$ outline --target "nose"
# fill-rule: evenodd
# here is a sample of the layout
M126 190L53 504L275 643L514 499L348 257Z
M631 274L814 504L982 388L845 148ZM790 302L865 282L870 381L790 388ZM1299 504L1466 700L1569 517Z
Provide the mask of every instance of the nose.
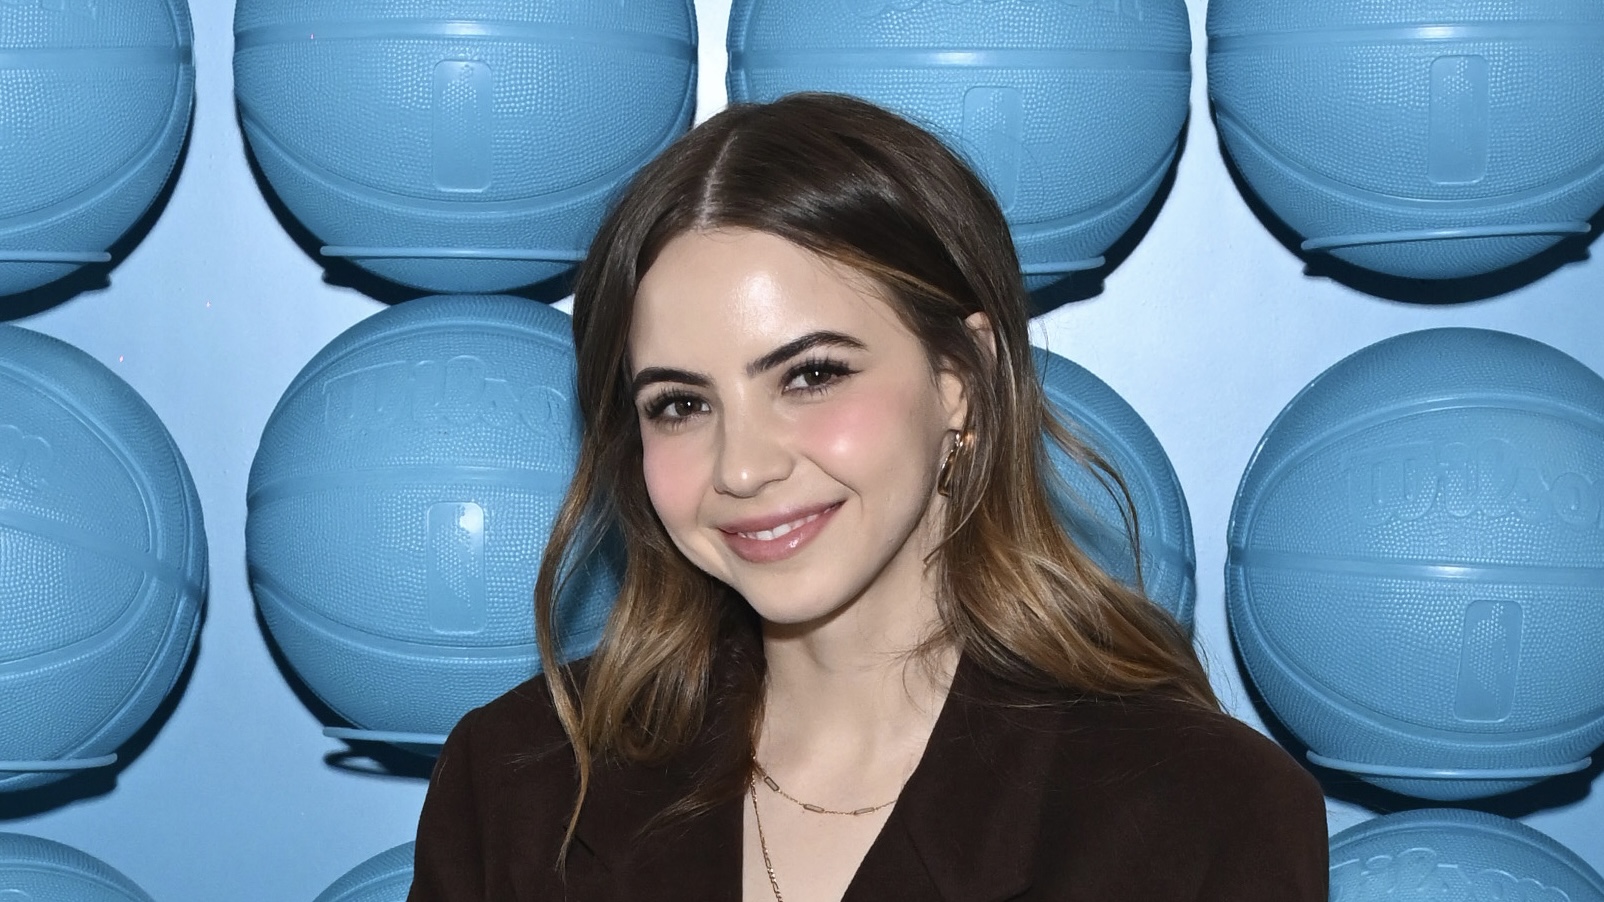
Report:
M715 469L715 489L720 493L738 497L750 497L759 493L766 485L785 479L792 471L794 460L783 434L783 426L772 419L752 412L727 410L721 418Z

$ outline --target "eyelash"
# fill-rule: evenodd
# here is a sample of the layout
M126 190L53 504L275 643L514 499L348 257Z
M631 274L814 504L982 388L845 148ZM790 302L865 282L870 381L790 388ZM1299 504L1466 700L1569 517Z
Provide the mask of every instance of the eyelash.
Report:
M815 374L827 375L829 380L817 385L804 385L796 389L810 395L814 395L828 391L839 381L854 374L855 370L843 362L825 357L806 359L788 370L783 385L788 386L800 376Z
M698 405L703 403L701 399L692 394L670 390L655 398L642 409L647 421L657 422L672 428L677 426L690 415L669 417L665 415L670 407L682 403L694 404Z
M782 387L782 391L798 391L809 397L828 392L841 380L856 373L854 369L843 362L824 357L810 358L797 364L786 371ZM678 390L669 390L653 399L642 408L645 419L667 428L677 428L693 415L667 416L669 409L678 404L704 405L705 401L696 395ZM815 375L827 377L823 382L813 385L804 384L793 389L788 387L800 377Z

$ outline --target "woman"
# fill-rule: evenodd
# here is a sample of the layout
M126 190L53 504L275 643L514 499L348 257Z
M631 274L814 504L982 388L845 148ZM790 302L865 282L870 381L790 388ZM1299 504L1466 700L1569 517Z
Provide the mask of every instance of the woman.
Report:
M1326 845L1322 797L1314 782L1272 743L1222 713L1183 631L1155 605L1097 568L1060 528L1049 501L1044 429L1123 494L1123 483L1048 416L1029 352L1024 292L1004 219L985 186L934 138L887 112L843 96L797 95L766 106L731 107L696 129L643 170L602 227L575 287L578 399L585 418L580 465L555 527L537 586L537 628L544 660L559 660L554 605L564 572L616 528L627 554L623 586L600 647L589 660L533 680L464 718L440 756L419 827L412 900L1094 900L1288 902L1326 898Z

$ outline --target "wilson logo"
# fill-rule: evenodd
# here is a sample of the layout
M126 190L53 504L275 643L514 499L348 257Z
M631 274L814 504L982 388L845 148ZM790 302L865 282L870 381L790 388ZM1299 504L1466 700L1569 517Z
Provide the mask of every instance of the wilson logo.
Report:
M35 9L45 11L92 18L96 17L98 11L96 0L0 0L0 8Z
M1412 521L1436 512L1460 519L1478 514L1490 518L1513 516L1534 523L1560 522L1579 529L1604 529L1604 483L1575 471L1554 472L1537 464L1506 440L1490 439L1477 443L1421 443L1383 448L1351 456L1345 463L1345 489L1349 510L1356 519L1369 526Z
M838 0L848 13L867 19L875 18L894 12L901 13L914 11L924 7L944 6L953 7L974 5L981 6L1022 6L1039 7L1043 5L1041 0ZM1144 20L1144 0L1060 0L1058 5L1076 9L1090 9L1138 21Z
M27 434L14 425L0 425L0 486L18 486L29 491L36 490L46 483L53 474L55 463L53 450L50 444L42 437Z
M1330 868L1329 902L1496 902L1571 902L1567 893L1532 878L1516 876L1505 871L1444 862L1435 850L1422 847L1407 850L1395 856L1380 855L1361 861L1356 859L1335 864Z
M325 400L324 423L335 429L395 428L409 426L453 426L488 425L495 428L524 427L545 432L568 423L568 400L552 388L541 386L520 387L489 374L489 366L479 357L460 356L444 361L396 361L351 372L326 381L323 386Z

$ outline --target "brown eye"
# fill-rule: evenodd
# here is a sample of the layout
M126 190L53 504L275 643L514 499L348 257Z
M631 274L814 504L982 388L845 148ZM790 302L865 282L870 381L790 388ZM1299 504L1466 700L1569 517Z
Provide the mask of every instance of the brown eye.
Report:
M798 365L788 372L785 386L786 390L809 392L820 391L829 387L854 372L851 368L833 361L810 361Z
M837 375L819 368L812 368L799 374L800 381L806 386L811 387L815 387L825 384Z
M656 399L643 410L647 420L672 422L684 420L703 412L707 409L707 403L701 399L691 395L670 393Z
M664 415L674 418L684 418L701 411L701 402L688 399L675 399L664 409Z

